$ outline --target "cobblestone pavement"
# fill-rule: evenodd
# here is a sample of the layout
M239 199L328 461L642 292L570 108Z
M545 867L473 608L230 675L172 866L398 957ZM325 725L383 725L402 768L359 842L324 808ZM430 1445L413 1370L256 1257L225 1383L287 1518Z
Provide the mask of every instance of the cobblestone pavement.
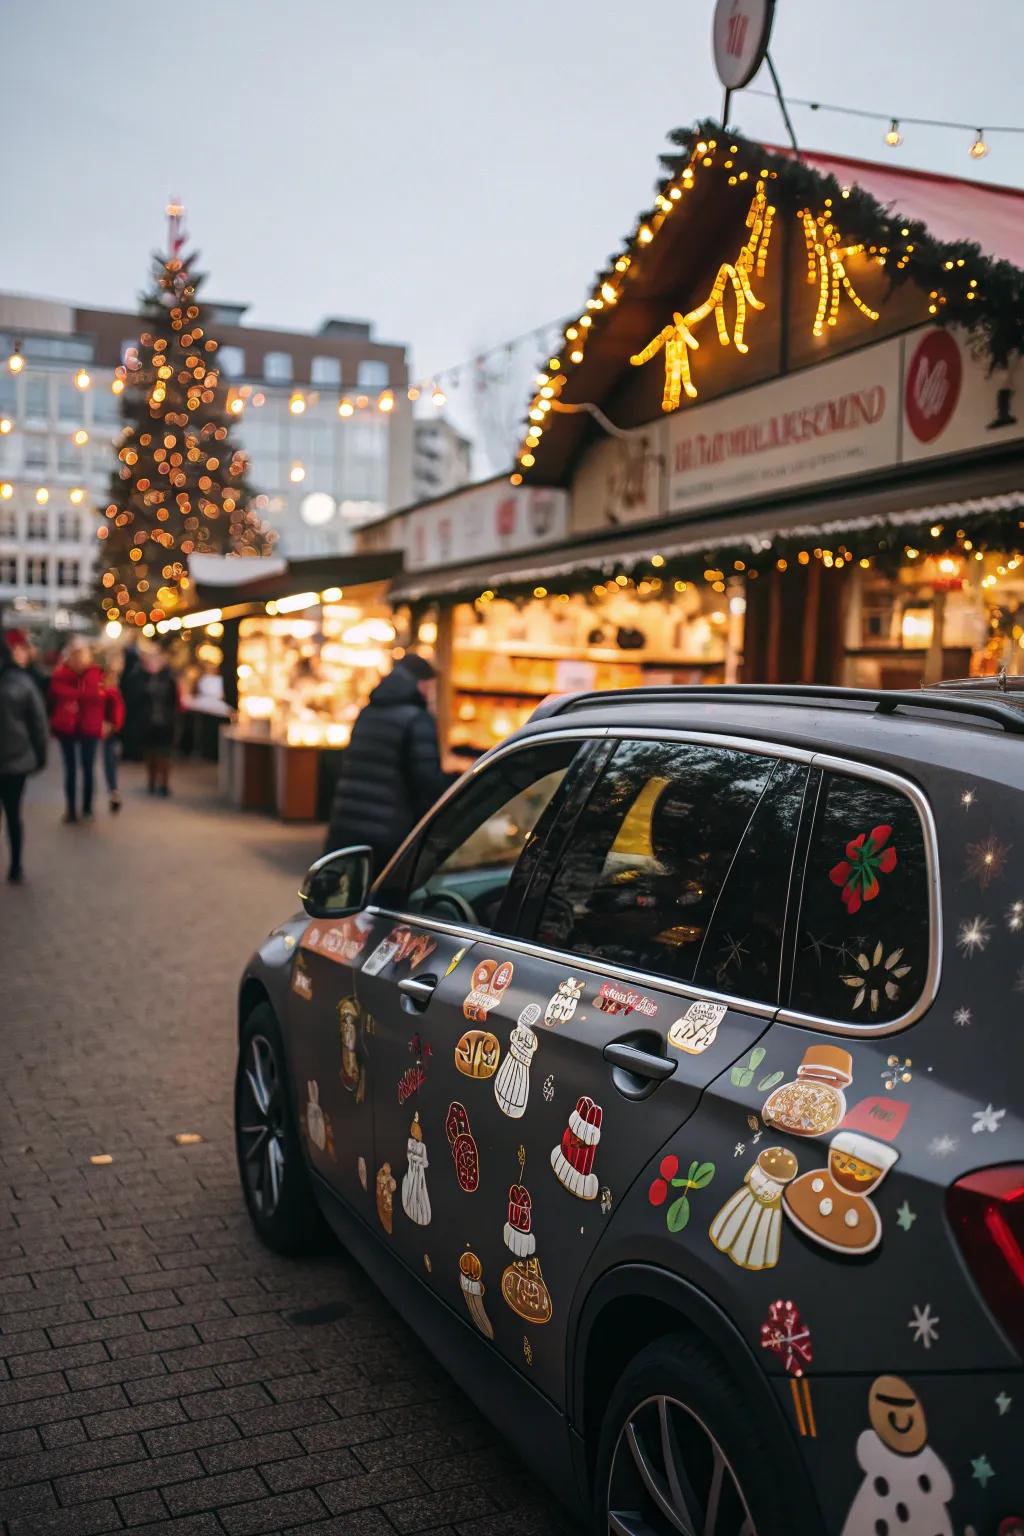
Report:
M126 769L125 809L113 819L100 799L95 824L62 827L56 770L29 786L25 888L0 887L0 1185L0 1516L9 1536L144 1529L208 1536L299 1530L325 1536L401 1536L425 1530L471 1536L557 1536L566 1529L551 1502L351 1261L339 1251L313 1261L289 1262L261 1249L249 1225L238 1187L230 1127L235 985L247 952L295 903L296 878L318 850L316 833L229 811L218 804L209 768L179 771L174 798L164 803L141 794L138 769ZM295 1315L330 1301L344 1302L347 1315L325 1326L303 1326ZM178 1148L173 1135L200 1132L202 1144Z

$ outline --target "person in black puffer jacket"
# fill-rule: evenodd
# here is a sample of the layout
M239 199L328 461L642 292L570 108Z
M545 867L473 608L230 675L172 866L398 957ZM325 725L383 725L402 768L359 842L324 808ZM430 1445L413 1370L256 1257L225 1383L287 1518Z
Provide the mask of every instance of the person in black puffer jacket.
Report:
M369 844L373 851L373 872L379 872L449 781L441 769L436 724L428 708L425 685L437 676L427 659L410 652L379 682L354 724L332 800L325 852L356 844Z
M0 802L10 850L9 883L21 883L23 830L21 803L27 777L44 766L47 752L47 717L39 689L26 668L31 654L21 632L13 631L0 638Z

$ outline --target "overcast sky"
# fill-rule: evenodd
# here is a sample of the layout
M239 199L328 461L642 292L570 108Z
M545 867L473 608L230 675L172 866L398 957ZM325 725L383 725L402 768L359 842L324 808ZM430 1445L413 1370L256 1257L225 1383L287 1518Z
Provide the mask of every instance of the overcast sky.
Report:
M721 109L708 46L713 0L376 0L198 0L175 7L128 0L5 0L0 9L4 66L0 113L3 188L0 287L96 305L130 306L146 275L148 252L161 240L167 195L182 197L209 276L206 296L249 301L251 321L306 328L328 314L371 318L382 338L408 342L419 372L436 371L575 308L590 279L648 201L666 132ZM1021 124L1019 0L857 0L778 0L773 55L786 92L911 115ZM803 145L1015 185L1024 184L1024 138L994 138L989 159L976 163L966 153L970 135L906 127L906 144L895 153L881 144L882 125L793 110ZM784 133L774 103L741 94L732 113L735 126L771 142Z

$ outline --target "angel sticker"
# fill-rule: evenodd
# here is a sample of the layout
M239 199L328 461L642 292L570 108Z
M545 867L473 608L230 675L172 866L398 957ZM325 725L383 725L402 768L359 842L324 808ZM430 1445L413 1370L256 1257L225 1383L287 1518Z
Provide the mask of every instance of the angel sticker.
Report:
M414 1113L407 1145L408 1165L402 1183L402 1206L407 1216L416 1224L424 1226L431 1222L431 1210L425 1175L429 1165L418 1113Z

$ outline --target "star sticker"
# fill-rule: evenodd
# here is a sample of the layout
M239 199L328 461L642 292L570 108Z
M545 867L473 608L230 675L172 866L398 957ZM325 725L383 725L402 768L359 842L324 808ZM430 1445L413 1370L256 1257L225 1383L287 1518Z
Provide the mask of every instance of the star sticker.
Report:
M996 1396L995 1400L1000 1416L1004 1416L1008 1411L1012 1403L1012 1398L1003 1391Z
M987 1132L997 1132L1006 1113L1006 1109L995 1110L990 1102L983 1110L972 1113L973 1122L972 1133Z
M986 1455L981 1455L971 1461L973 1479L977 1480L982 1487L986 1487L989 1480L996 1475Z
M960 923L956 944L966 959L987 948L991 934L991 923L980 915Z
M916 1213L911 1210L907 1201L905 1200L897 1212L897 1224L906 1232L908 1233L913 1223L917 1218Z
M921 1343L926 1351L930 1348L932 1343L938 1339L938 1325L941 1319L932 1313L930 1304L926 1304L922 1307L915 1304L912 1309L912 1317L907 1326L912 1330L914 1342Z
M1008 929L1012 932L1021 932L1024 928L1024 900L1013 900L1008 908L1006 914L1006 922Z
M961 804L966 809L971 809L976 797L975 791L968 789L963 791L961 798Z
M824 940L816 938L808 929L807 934L807 943L803 948L812 951L820 966L822 962L822 951L831 947Z

